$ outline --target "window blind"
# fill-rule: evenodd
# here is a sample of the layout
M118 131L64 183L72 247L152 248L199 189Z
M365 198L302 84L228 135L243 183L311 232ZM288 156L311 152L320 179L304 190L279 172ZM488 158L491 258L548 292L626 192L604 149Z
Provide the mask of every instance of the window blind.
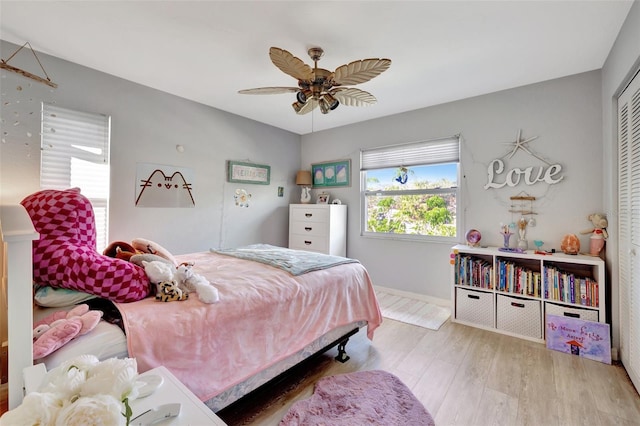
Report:
M390 146L361 151L361 170L363 171L375 169L444 163L459 162L459 136Z
M42 109L40 187L44 189L66 189L74 187L81 187L81 193L91 201L96 219L98 249L105 248L108 231L108 205L110 176L109 167L110 118L105 115L78 111L43 102Z

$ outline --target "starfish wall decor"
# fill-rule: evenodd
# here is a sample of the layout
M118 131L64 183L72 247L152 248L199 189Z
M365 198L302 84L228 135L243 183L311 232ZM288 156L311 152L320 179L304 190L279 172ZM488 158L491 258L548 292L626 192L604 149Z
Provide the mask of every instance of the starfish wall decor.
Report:
M506 142L503 144L509 145L513 145L513 148L510 153L501 158L505 158L511 159L516 152L521 149L530 155L550 166L550 163L546 160L533 153L528 147L527 144L537 139L538 136L531 137L527 139L522 140L521 136L522 130L518 130L518 132L516 140L511 142Z

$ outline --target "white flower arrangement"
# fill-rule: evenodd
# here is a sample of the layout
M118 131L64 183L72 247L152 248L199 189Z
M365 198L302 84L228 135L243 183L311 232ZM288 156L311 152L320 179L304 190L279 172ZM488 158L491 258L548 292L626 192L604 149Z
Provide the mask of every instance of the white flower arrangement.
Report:
M5 413L0 419L0 425L84 426L93 425L128 425L132 414L129 401L136 399L140 388L145 384L136 380L138 376L136 359L130 358L119 359L113 358L101 362L94 355L82 355L66 362L48 372L38 390L25 396L21 405Z

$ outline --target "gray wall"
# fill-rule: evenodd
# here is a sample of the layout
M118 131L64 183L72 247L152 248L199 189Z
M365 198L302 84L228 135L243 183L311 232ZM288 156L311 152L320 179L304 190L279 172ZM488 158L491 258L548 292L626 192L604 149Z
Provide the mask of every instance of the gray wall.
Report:
M390 241L360 237L359 149L426 139L461 133L463 137L462 165L465 178L461 181L463 230L473 227L482 231L484 244L499 245L498 223L510 221L509 197L523 190L539 198L535 203L537 227L529 229L529 239L544 239L546 248L558 247L561 236L567 232L578 233L589 226L586 214L605 211L610 221L607 260L611 276L614 347L618 345L617 242L617 163L614 98L640 62L640 7L636 1L602 71L596 71L428 108L368 122L303 136L301 149L298 136L44 55L47 70L60 87L55 91L41 90L42 98L53 99L63 106L112 115L112 166L111 240L144 237L156 240L177 253L260 241L286 245L287 204L298 201L299 192L292 182L301 159L302 169L314 162L351 158L353 186L329 191L349 206L348 233L348 256L360 259L371 273L374 284L443 299L450 299L449 255L451 243L419 243L400 240ZM484 190L488 162L505 154L504 142L513 141L520 128L524 137L539 136L530 146L535 153L563 166L564 180L558 184ZM136 161L194 167L197 181L195 209L136 209L133 205ZM37 143L23 137L0 145L0 203L15 203L38 188L39 157ZM228 158L272 165L272 184L267 186L227 184L223 165ZM241 186L253 194L251 208L238 210L233 204L232 193ZM520 151L507 163L507 167L526 167L540 164ZM3 42L0 57L5 57L17 47ZM277 186L285 186L285 198L276 198ZM177 142L186 146L183 155L174 150ZM580 237L584 248L588 243L588 234ZM28 124L38 133L37 120ZM7 83L0 81L4 93Z
M502 245L499 222L508 223L520 217L510 212L510 197L525 192L538 198L533 205L538 226L528 229L528 240L542 239L547 249L559 247L562 236L567 233L575 233L581 236L582 246L588 248L588 235L578 234L591 226L586 215L604 210L602 198L603 191L601 105L601 76L599 70L418 110L341 128L305 135L302 139L302 160L303 168L316 161L352 158L354 185L349 188L328 191L348 205L348 256L360 259L370 272L374 284L449 300L451 293L449 256L451 247L456 241L437 243L367 238L360 236L359 149L462 134L461 163L464 177L461 181L462 232L457 242L462 242L465 230L473 227L481 231L483 244ZM515 140L520 128L523 138L539 137L528 145L531 151L553 163L562 164L564 179L554 186L543 183L485 190L488 166L491 161L508 153L510 148L502 143ZM520 150L510 159L505 159L506 168L547 165Z
M237 116L46 55L38 54L51 80L60 86L52 91L46 86L9 73L1 80L3 96L22 101L20 105L14 104L4 111L3 131L9 132L0 146L0 203L15 204L27 195L39 189L39 103L41 99L68 108L111 115L111 156L110 241L119 240L129 241L138 236L153 240L175 253L188 253L221 246L227 247L260 242L281 245L287 245L288 204L299 198L299 191L294 182L300 159L300 139L298 135ZM136 163L152 163L193 168L195 175L194 192L196 208L135 208ZM271 166L271 184L267 186L230 183L226 181L226 160L247 161ZM233 196L238 187L247 190L252 196L249 208L236 207ZM32 69L33 59L29 54L19 54L10 63L41 75L38 69ZM18 47L2 41L0 56L7 57ZM17 114L20 124L13 126L13 106L23 109ZM284 197L277 197L277 186L285 187ZM178 143L186 149L181 153L175 149ZM36 114L27 114L35 107ZM16 93L17 84L23 89ZM25 103L32 102L26 110Z
M640 3L635 1L602 70L602 112L604 153L602 163L604 170L604 188L603 197L609 221L609 235L607 255L613 304L612 314L613 338L615 347L619 346L619 327L618 258L617 254L618 236L618 161L617 138L617 98L636 71L640 70Z

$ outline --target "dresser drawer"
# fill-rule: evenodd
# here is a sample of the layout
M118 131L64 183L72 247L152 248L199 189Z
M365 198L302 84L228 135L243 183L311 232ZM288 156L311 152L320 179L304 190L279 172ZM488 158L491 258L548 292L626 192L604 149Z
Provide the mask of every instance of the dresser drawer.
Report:
M329 219L329 210L325 208L313 208L297 207L291 210L291 216L290 220L296 222L321 222L328 223Z
M327 237L308 235L290 234L289 239L289 248L294 249L312 251L318 252L327 253L328 249L328 241Z
M541 303L539 300L534 300L508 296L499 293L497 296L496 328L502 330L511 332L520 335L532 337L538 339L542 339L542 326Z
M329 228L328 223L324 222L311 222L293 221L290 225L290 232L294 234L314 236L322 236L326 237L329 233Z

